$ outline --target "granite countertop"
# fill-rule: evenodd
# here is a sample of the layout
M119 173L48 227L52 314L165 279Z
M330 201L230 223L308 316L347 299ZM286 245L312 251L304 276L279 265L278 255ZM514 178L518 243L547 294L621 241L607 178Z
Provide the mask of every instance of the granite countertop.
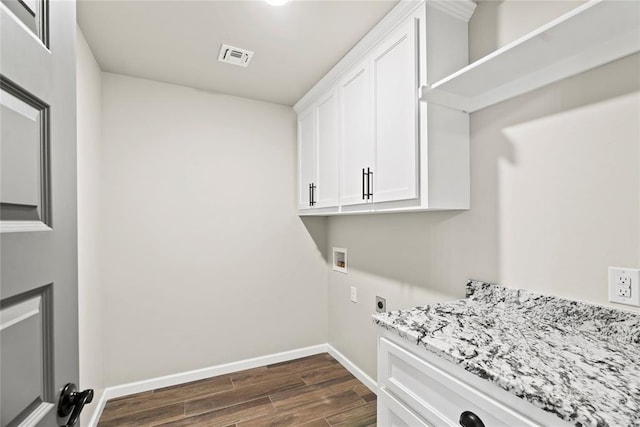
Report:
M374 315L374 323L398 334L403 338L448 360L547 411L578 426L619 426L640 425L640 315L629 312L473 281L467 283L467 298L459 300Z

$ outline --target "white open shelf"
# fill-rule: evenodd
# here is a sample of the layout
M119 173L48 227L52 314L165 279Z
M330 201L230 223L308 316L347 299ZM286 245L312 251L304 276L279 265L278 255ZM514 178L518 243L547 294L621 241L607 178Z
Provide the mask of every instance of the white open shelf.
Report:
M467 112L475 111L634 53L640 51L640 1L634 0L625 1L591 0L532 32L503 47L433 84L421 88L421 100L446 106Z

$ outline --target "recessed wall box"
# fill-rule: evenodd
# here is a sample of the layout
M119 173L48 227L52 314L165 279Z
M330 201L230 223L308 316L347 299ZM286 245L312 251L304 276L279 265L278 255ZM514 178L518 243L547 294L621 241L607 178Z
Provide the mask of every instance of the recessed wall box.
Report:
M339 248L333 247L332 266L334 271L336 271L347 274L347 250L343 248Z

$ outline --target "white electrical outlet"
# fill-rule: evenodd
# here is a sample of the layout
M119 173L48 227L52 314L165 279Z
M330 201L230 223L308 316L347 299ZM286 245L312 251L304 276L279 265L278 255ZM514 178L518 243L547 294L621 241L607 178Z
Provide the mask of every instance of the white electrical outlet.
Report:
M628 276L624 274L620 274L622 275L616 275L616 285L621 286L630 286L631 280L632 279Z
M619 297L630 298L631 296L631 289L629 285L624 285L626 286L618 286L616 290Z
M609 296L609 301L616 303L635 306L640 306L640 269L609 267L608 272Z
M350 298L353 303L357 303L357 288L352 286L350 289Z

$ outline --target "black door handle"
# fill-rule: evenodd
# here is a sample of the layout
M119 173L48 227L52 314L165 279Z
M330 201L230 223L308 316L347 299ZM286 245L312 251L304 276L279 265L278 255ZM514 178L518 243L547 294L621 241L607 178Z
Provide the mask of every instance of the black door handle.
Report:
M373 178L372 180L373 172L368 167L367 169L367 199L372 198L373 198Z
M309 198L308 196L309 202L309 206L313 206L312 201L313 197L312 192L312 185L310 182L309 187Z
M364 167L362 170L362 198L364 201L366 196L365 191L365 177L366 175Z
M72 427L76 424L85 405L92 402L94 393L93 389L88 389L81 392L77 392L77 386L72 383L68 383L63 388L60 395L57 411L58 416L62 418L69 416L68 421L61 427Z
M477 415L470 411L465 411L461 413L459 420L459 424L463 427L485 427L481 419Z
M315 198L315 191L316 187L314 183L312 183L311 186L311 206L315 206L316 203Z

